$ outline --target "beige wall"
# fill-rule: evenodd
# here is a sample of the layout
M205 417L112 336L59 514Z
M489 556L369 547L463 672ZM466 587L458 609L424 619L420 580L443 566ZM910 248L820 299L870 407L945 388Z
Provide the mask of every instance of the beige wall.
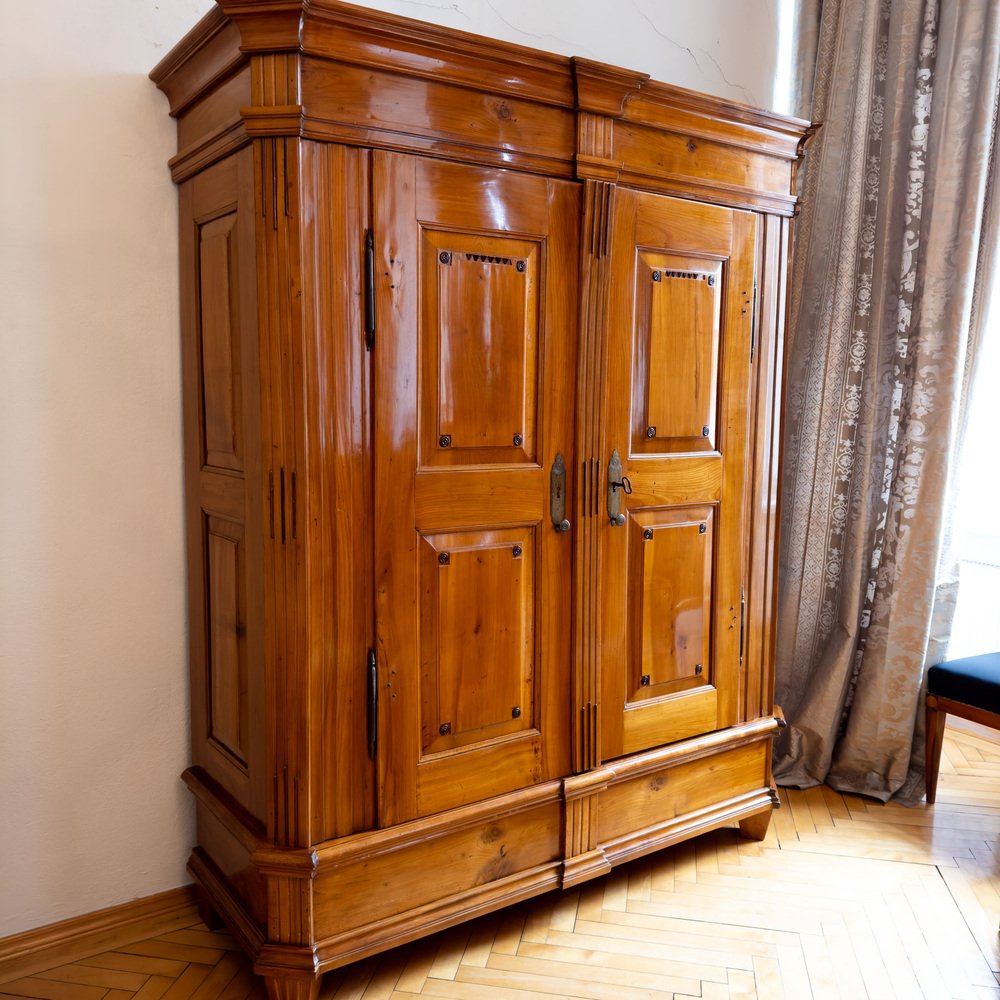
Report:
M178 777L188 759L185 600L181 474L175 194L165 164L174 147L166 105L145 74L210 4L204 0L48 0L37 4L0 4L0 96L4 113L0 174L0 937L186 883L184 864L194 835L192 807ZM672 83L766 105L772 103L779 0L590 0L458 0L446 5L388 0L372 5L527 44L630 66Z
M654 79L765 107L772 107L780 17L793 0L454 0L436 3L425 0L377 0L368 6L562 54L582 56L651 74Z

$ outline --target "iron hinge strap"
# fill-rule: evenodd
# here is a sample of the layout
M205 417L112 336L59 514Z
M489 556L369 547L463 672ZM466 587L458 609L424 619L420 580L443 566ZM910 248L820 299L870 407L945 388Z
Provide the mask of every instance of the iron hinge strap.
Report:
M376 654L374 648L370 648L368 652L367 667L368 674L367 695L367 741L369 758L374 761L376 757L377 749L378 725L378 687Z
M374 238L371 230L365 230L365 239L364 279L365 287L364 314L364 334L366 350L370 351L374 348L376 324L375 308L374 267Z

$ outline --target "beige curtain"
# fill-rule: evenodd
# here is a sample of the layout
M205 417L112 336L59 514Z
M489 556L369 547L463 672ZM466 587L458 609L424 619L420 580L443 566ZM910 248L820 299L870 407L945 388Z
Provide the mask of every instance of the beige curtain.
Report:
M922 733L917 736L923 668L942 655L955 588L945 557L949 490L997 230L990 201L1000 50L1000 2L989 0L808 0L800 4L801 64L812 64L812 105L799 108L823 126L807 157L792 282L776 675L778 699L790 723L776 753L776 780L802 786L823 783L885 799L895 794L912 799L922 793Z

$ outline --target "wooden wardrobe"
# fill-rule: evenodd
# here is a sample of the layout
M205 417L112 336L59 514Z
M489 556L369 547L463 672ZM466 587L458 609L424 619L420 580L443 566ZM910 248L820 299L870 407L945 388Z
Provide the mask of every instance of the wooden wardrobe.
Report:
M222 0L152 72L177 121L179 151L169 164L179 186L193 762L183 777L196 797L198 842L189 861L207 915L224 918L277 997L314 997L319 973L518 900L605 874L613 866L731 822L760 839L776 802L770 774L771 740L780 723L772 683L782 346L793 178L807 123L657 83L641 73L518 47L328 0Z

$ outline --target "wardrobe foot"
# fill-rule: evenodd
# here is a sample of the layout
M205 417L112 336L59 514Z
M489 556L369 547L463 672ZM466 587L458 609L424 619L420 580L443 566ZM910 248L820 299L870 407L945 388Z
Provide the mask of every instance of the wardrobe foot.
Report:
M196 886L196 904L199 917L209 930L218 930L224 927L224 922L212 903L208 894L202 886Z
M264 976L269 1000L317 1000L321 981L321 977L316 975L286 975L277 976Z
M743 838L754 841L762 841L766 836L771 819L772 808L739 821L740 834Z

